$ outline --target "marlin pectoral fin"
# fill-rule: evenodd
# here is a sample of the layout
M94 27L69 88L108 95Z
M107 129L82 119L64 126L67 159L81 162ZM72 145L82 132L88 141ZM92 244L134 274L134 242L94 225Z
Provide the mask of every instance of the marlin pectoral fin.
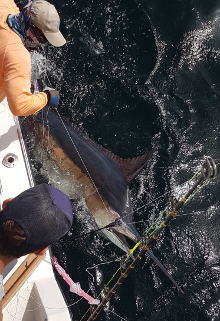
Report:
M160 268L166 275L177 288L183 295L184 293L181 288L180 288L176 282L166 269L162 264L154 255L150 250L147 250L147 253L150 257Z

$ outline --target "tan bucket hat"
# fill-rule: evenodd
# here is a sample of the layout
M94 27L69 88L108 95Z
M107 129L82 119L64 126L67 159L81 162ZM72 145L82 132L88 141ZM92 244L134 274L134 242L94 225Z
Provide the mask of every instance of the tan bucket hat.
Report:
M52 45L56 47L60 47L64 45L66 42L65 38L63 36L59 30L60 22L60 18L58 13L56 9L53 5L48 2L44 0L38 0L33 3L33 4L31 8L31 21L35 26L41 30L46 38Z

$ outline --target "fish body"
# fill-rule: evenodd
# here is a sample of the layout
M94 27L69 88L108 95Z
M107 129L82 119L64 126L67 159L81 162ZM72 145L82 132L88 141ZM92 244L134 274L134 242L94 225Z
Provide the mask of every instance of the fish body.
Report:
M50 109L43 109L44 126L43 130L44 136L41 132L41 138L47 149L52 149L53 158L62 171L69 171L74 177L78 183L86 203L96 222L100 229L119 219L121 224L108 228L104 228L102 231L106 237L127 253L129 253L129 247L126 240L128 238L135 242L140 241L140 236L133 224L132 219L132 209L129 188L129 184L146 164L153 153L154 149L142 156L131 159L124 160L94 142L76 129ZM38 119L42 119L41 113Z

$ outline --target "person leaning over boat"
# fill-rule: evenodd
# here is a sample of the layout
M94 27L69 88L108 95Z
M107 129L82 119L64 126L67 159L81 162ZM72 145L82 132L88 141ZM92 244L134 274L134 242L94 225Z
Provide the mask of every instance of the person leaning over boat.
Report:
M5 200L2 207L3 209L0 213L0 320L2 320L2 299L4 295L3 280L2 272L6 265L15 259L30 253L34 253L37 255L43 255L51 244L55 242L68 232L72 224L73 217L71 204L68 196L57 189L46 184L41 184L27 190L12 199Z
M31 92L31 59L29 51L37 49L41 44L48 42L54 46L59 47L64 45L66 41L59 30L60 20L59 16L54 6L45 0L36 0L30 3L20 12L14 1L15 0L0 0L0 63L0 103L6 96L11 112L16 116L25 116L33 114L40 110L45 106L56 107L59 101L59 92L50 88L34 95Z

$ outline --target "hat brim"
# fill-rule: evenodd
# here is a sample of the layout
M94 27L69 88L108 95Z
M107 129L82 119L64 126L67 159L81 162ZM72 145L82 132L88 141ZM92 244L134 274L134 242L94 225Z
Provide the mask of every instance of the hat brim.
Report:
M64 45L65 43L66 45L66 41L65 39L59 30L56 32L51 33L49 32L45 32L44 30L44 35L48 41L50 43L55 47L60 47Z

